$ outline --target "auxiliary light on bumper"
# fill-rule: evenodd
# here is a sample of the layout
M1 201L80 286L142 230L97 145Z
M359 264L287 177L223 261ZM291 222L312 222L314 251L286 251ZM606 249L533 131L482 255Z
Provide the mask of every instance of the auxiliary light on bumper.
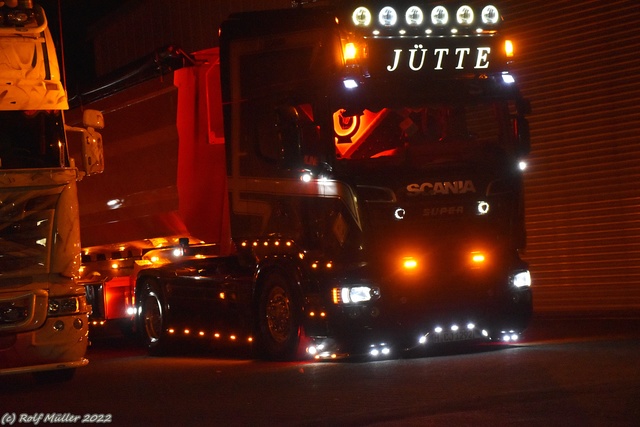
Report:
M532 283L530 272L528 270L522 271L517 273L510 277L511 284L517 288L523 288L530 287Z
M337 287L332 289L332 300L334 304L352 304L371 301L380 297L380 292L378 288L362 285L356 286L349 286Z

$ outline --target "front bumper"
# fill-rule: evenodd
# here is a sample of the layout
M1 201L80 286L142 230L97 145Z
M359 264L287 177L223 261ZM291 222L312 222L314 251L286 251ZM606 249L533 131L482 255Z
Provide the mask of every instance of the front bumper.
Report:
M381 283L379 299L363 303L326 306L323 324L315 318L306 329L313 342L311 353L316 357L320 354L325 356L369 354L382 355L391 351L406 351L426 344L473 339L515 340L527 328L533 313L532 293L529 286L519 287L514 286L508 273L499 277L486 277L476 281L470 280L467 285L456 286L443 280L444 285L436 289L412 288L405 283L392 285ZM511 271L524 271L522 267Z
M74 368L87 365L88 361L85 356L89 341L88 336L88 317L86 313L74 315L47 318L43 325L37 329L14 334L4 333L0 336L0 375L61 369Z

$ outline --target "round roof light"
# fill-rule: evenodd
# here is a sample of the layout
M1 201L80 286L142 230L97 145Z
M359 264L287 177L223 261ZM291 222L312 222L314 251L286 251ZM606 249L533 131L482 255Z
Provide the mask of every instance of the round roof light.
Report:
M472 25L474 18L474 14L473 10L470 6L464 5L458 9L456 14L457 22L462 25Z
M431 20L433 24L439 26L443 26L447 24L449 19L448 13L447 9L443 6L436 6L431 13Z
M489 5L484 7L481 13L482 22L487 25L494 25L498 23L500 16L497 8L493 5Z
M356 26L366 26L370 25L371 21L371 12L365 7L359 7L354 10L352 16L352 20Z
M420 7L412 6L407 9L405 16L406 21L408 25L413 26L417 26L422 24L424 17L423 12Z
M395 25L397 21L397 15L396 10L389 6L385 6L380 12L378 16L380 24L387 27Z

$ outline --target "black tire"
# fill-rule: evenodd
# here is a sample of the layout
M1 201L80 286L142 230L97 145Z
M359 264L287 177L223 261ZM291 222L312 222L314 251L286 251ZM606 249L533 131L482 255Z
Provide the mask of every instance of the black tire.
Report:
M33 376L38 383L43 384L48 384L68 382L74 377L76 369L74 368L66 368L68 369L63 369L43 371L34 372Z
M281 272L273 271L266 276L262 286L258 302L257 338L259 355L263 358L271 360L291 360L296 358L301 335L301 313L299 299L291 281Z
M160 291L155 286L148 283L143 285L143 289L139 296L140 311L139 324L139 328L144 345L148 348L149 354L158 356L166 353L169 348L166 326L166 315L165 306Z

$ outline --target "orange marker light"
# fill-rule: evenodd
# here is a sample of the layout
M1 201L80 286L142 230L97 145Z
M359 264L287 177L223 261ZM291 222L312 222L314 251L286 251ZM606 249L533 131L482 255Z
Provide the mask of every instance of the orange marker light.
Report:
M412 270L417 268L418 265L417 260L412 257L407 257L403 259L403 267L408 270Z
M338 288L333 288L332 291L332 299L334 304L338 304L341 302L340 289Z
M512 41L510 40L505 40L505 53L508 58L512 58L514 55L514 46Z
M344 47L344 58L345 62L352 60L354 60L356 57L357 50L356 49L355 44L350 42L351 43L346 43Z
M471 259L474 264L478 265L484 263L486 260L486 258L484 254L480 252L473 252L471 255Z

